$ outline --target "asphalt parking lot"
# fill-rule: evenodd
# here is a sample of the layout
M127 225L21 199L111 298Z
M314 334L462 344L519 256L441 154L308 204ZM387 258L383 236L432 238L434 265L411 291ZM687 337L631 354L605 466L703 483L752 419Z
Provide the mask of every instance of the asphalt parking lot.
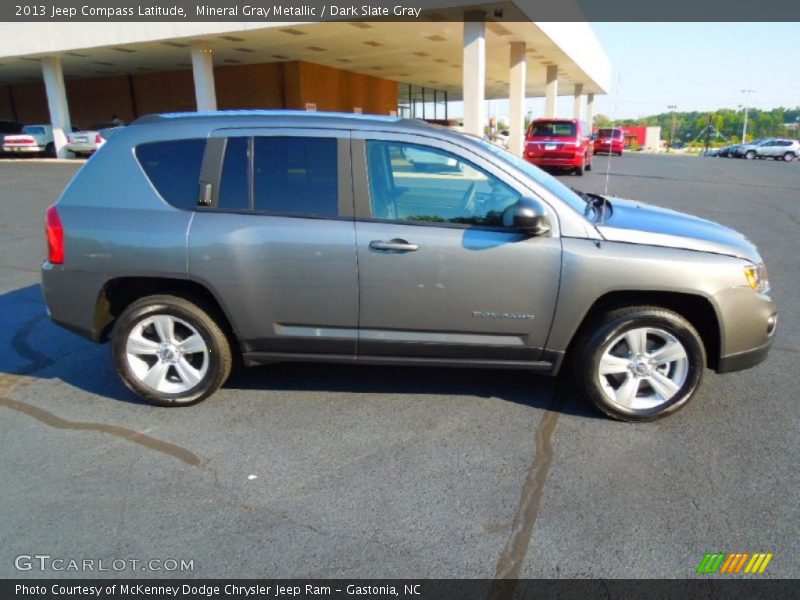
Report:
M705 552L774 552L765 577L798 577L800 425L800 303L800 164L670 156L626 155L620 158L597 157L593 172L561 179L585 190L635 198L715 220L745 232L758 245L768 265L781 316L777 338L768 361L753 370L721 376L708 372L700 395L680 413L654 424L621 424L603 417L551 380L517 372L309 365L281 365L238 372L214 398L192 408L163 410L140 403L116 378L106 346L95 345L49 323L40 294L38 268L44 254L43 214L79 167L78 163L0 160L0 541L0 577L82 576L303 577L602 577L607 578L692 577ZM128 568L120 573L17 571L15 556L40 553L67 559L193 559L193 572L148 572Z

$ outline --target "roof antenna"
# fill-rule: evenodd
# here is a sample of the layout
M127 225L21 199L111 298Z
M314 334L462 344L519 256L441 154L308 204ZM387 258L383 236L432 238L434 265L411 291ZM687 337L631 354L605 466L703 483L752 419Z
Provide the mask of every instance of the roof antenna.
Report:
M618 73L618 76L616 88L614 92L614 102L611 117L611 121L612 137L615 126L616 115L618 110L618 102L621 80L621 74ZM610 174L611 156L613 153L613 143L611 149L612 151L607 154L607 159L605 176L604 197L608 196ZM603 224L607 209L607 205L605 201L601 211L599 226L602 226Z

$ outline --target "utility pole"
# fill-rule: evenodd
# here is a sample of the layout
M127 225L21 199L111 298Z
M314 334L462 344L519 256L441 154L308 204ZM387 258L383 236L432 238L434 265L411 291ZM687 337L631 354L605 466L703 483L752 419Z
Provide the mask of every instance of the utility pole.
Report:
M675 129L675 111L678 105L669 105L668 108L672 113L671 118L671 130L669 146L672 147L674 141Z
M713 113L710 113L708 117L708 124L706 128L705 145L704 151L707 153L709 149L710 145L710 136L712 128Z
M746 143L746 137L748 117L749 101L749 97L751 93L755 93L755 90L749 89L742 89L741 93L745 94L745 114L743 126L742 141L743 144Z

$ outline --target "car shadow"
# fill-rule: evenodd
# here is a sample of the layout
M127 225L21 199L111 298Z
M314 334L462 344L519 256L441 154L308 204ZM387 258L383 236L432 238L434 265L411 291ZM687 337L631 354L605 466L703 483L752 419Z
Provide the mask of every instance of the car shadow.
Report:
M279 392L325 391L359 394L405 394L459 397L470 396L499 399L541 409L553 410L587 418L603 418L574 393L565 378L554 379L517 370L473 369L325 364L319 363L281 363L268 366L251 368L237 367L223 389L232 390L255 390ZM72 386L88 393L127 403L144 404L142 400L126 388L119 379L112 364L107 344L95 344L56 325L48 318L39 285L31 285L0 296L0 339L9 341L0 344L0 375L24 376L42 379L59 379Z

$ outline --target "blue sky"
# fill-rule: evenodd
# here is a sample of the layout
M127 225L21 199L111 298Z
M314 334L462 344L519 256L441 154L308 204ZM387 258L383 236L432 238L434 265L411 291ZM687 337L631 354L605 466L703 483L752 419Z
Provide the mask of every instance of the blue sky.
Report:
M710 110L722 107L735 108L745 100L741 89L754 89L749 105L765 109L781 106L800 106L800 60L798 49L800 38L800 23L592 23L595 31L611 60L613 72L611 93L596 100L596 111L617 118L633 118L667 111L667 105L676 104L679 110ZM566 116L571 108L561 98L560 111Z

